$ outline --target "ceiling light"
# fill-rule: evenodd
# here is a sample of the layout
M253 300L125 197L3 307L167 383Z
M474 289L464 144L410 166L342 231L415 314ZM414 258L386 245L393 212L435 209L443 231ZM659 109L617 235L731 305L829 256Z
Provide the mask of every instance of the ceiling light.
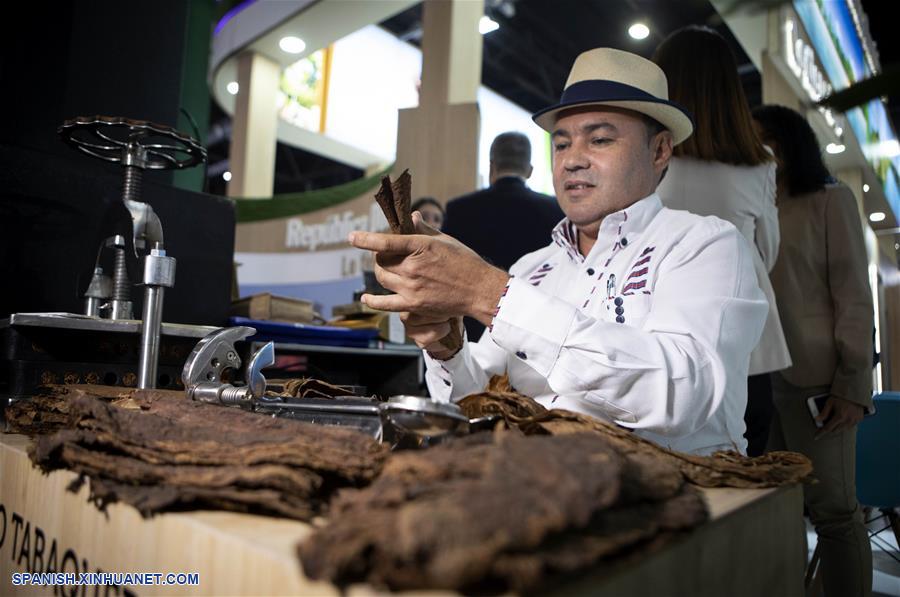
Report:
M830 154L839 154L845 151L845 147L843 144L829 143L826 147L826 152Z
M239 91L239 83L235 81L230 81L226 86L227 91L232 95L236 95Z
M840 137L842 135L843 131L842 127L838 127L835 127L834 131L836 134L836 135Z
M867 184L863 184L863 190L864 192L868 192L870 190L870 186Z
M485 15L480 18L479 23L479 32L483 35L489 33L498 29L500 24L489 17Z
M292 36L285 36L279 42L279 47L285 52L291 54L300 54L306 49L306 43L298 37Z
M637 40L642 40L648 37L649 33L649 28L644 24L639 22L631 25L628 30L629 35L633 38Z
M884 212L874 212L869 215L870 222L880 222L884 220L885 220L886 216Z
M895 250L900 250L900 243L895 243Z
M226 171L222 174L222 178L227 182L228 182L232 179L232 175L230 171Z

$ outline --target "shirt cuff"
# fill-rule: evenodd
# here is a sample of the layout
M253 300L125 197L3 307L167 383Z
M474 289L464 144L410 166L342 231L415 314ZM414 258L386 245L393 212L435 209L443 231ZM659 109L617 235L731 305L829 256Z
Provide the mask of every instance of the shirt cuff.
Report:
M463 379L470 375L473 359L470 349L470 344L464 329L462 348L450 358L445 360L436 359L429 354L427 350L423 350L425 368L426 382L432 399L439 402L452 402L454 398L454 389L456 389L456 399L463 397L458 395L462 391L471 390L466 383L454 383L454 377L458 380Z
M534 287L525 281L516 278L512 278L505 294L501 299L489 332L494 342L531 367L541 376L548 378L554 366L558 360L559 354L577 313L577 308Z
M438 360L430 356L428 352L423 350L424 361L426 369L425 373L426 377L426 381L432 399L438 402L450 402L450 398L452 391L452 374L446 367L445 363L460 356L459 352L447 361Z

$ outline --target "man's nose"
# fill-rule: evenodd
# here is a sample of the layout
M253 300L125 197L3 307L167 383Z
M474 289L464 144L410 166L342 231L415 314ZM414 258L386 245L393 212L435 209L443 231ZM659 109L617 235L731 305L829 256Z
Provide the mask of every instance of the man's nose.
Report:
M581 169L585 169L589 166L589 162L581 151L573 147L566 154L563 160L563 167L568 171L576 171Z

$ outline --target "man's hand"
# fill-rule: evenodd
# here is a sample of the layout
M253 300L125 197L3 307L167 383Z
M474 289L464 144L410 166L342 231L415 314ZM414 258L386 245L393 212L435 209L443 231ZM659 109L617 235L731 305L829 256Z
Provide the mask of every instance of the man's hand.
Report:
M472 316L486 325L490 324L496 307L510 276L485 262L473 251L452 237L439 233L422 222L420 214L414 211L414 222L417 234L401 235L353 231L349 238L350 245L376 252L375 275L381 284L397 294L391 295L363 295L362 299L365 304L378 310L414 313L430 323L450 320L464 315Z
M447 340L451 332L451 325L455 324L460 331L463 327L462 318L436 318L420 315L414 313L404 312L400 317L405 326L407 335L421 348L429 352L432 357L441 360L447 360L456 354L462 347L462 336L458 336L458 342L454 342L449 347Z
M865 410L863 406L850 401L832 396L830 396L826 401L825 405L820 414L816 417L816 421L825 424L816 434L814 438L818 439L830 433L839 432L846 430L858 424L863 418Z

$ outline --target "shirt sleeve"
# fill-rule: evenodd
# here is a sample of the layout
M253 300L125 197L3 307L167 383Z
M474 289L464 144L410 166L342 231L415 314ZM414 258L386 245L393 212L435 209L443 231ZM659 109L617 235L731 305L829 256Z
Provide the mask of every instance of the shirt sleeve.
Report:
M521 359L547 380L554 392L581 397L588 411L598 409L618 424L675 438L686 436L704 425L723 403L728 375L739 377L744 385L750 354L760 335L767 312L767 303L757 284L748 245L732 225L706 218L705 225L690 242L683 241L660 262L650 311L641 328L637 328L599 320L521 280L513 278L493 322L490 338L512 358ZM745 405L728 405L727 409L743 409Z
M834 335L838 361L830 392L837 397L852 401L866 407L871 407L874 310L868 275L868 262L862 228L855 199L847 187L836 187L836 192L829 193L825 209L828 280L832 299L835 325Z
M774 161L769 164L766 173L766 179L761 212L755 223L755 243L764 264L767 272L771 272L777 259L780 242L780 232L778 214L775 200L776 194L776 165Z
M427 351L423 351L426 369L425 374L426 382L431 398L440 402L449 402L458 400L470 394L483 392L492 376L506 373L507 354L505 350L496 345L487 330L477 343L470 343L465 336L462 349L450 359L442 361L431 357Z
M456 401L470 394L483 392L492 376L506 374L508 355L505 349L498 346L491 337L490 330L485 330L478 342L469 342L465 333L462 349L451 358L443 361L431 357L427 351L423 351L424 356L426 384L432 399L445 402ZM510 267L510 274L515 277L533 266L533 259L529 260L529 256L525 256ZM508 285L503 295L510 289Z

